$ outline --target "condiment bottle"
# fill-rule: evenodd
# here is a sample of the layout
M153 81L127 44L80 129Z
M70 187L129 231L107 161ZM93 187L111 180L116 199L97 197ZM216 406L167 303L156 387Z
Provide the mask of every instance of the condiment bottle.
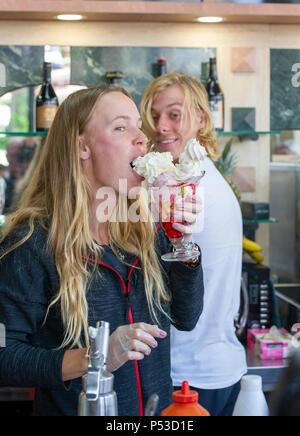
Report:
M241 383L241 390L234 408L233 416L269 416L269 411L268 407L262 388L262 377L255 375L247 375L242 378Z
M199 394L195 391L190 390L189 385L187 381L183 381L181 390L174 391L172 395L173 403L168 407L161 412L161 416L210 416L209 412L201 406L198 402Z

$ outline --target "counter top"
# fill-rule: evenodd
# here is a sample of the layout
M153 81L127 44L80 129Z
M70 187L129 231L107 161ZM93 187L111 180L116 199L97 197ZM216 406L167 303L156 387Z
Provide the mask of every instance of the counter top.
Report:
M248 375L258 375L262 376L263 382L263 388L264 392L269 392L273 390L281 378L283 372L288 365L288 359L274 360L263 360L256 356L253 351L247 350ZM25 388L12 388L7 387L3 388L0 388L0 401L29 401L33 399L33 389Z
M254 350L247 350L248 375L261 375L263 382L263 388L264 392L269 392L273 390L280 380L285 368L287 368L289 361L288 359L268 360L264 360L260 358L255 354Z

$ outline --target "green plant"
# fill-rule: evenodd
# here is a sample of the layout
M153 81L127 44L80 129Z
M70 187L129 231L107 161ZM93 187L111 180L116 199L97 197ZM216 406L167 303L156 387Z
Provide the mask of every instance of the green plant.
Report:
M8 143L9 139L8 137L0 137L0 150L6 150L6 144Z

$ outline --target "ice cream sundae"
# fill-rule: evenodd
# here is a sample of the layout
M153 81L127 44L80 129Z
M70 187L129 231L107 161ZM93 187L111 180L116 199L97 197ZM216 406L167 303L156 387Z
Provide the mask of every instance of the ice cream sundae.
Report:
M207 154L205 149L196 139L192 139L187 144L184 151L179 157L178 163L174 164L172 156L170 152L161 153L157 152L151 152L142 157L138 157L133 163L133 167L137 173L144 177L150 186L159 190L159 202L160 218L163 227L166 233L174 245L179 243L179 239L184 239L184 235L173 228L172 224L176 222L183 223L184 221L175 220L172 215L172 211L175 202L189 194L195 194L196 186L204 174L203 167L203 163L204 159ZM178 258L166 260L180 260Z
M134 168L136 172L145 178L150 185L161 184L157 180L158 176L163 176L163 180L167 183L168 177L163 173L168 173L173 185L173 177L178 181L184 182L194 177L198 177L202 175L203 167L203 160L207 154L205 149L196 139L192 139L187 144L183 152L180 154L178 163L174 165L172 156L170 152L158 153L160 152L151 152L143 156L138 157L133 163Z

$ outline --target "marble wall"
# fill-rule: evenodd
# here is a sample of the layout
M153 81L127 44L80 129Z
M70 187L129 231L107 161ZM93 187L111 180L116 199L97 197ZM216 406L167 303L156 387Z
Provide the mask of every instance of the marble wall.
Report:
M5 93L21 87L32 85L37 85L42 82L43 74L44 46L21 46L14 45L10 46L0 46L0 96L5 94Z
M300 50L294 49L271 49L271 121L270 125L272 130L300 130Z
M125 87L132 95L138 107L144 90L148 84L156 75L156 71L155 66L158 58L167 58L167 72L184 72L201 80L206 83L208 75L207 65L210 57L216 57L216 48L183 48L161 47L71 47L71 83L74 84L94 86L100 84L107 83L106 72L115 71L121 71L124 76L118 83Z
M216 56L216 48L143 47L80 47L71 47L71 83L91 86L108 82L104 74L109 71L121 71L124 77L118 82L130 91L137 105L139 105L143 92L148 83L156 76L156 62L158 58L167 58L167 72L184 72L206 82L208 72L207 65L210 57ZM300 130L300 49L270 49L270 68L271 72L270 83L270 130ZM26 46L12 45L10 46L0 46L0 96L10 91L24 86L41 84L42 79L42 68L44 57L44 46Z

